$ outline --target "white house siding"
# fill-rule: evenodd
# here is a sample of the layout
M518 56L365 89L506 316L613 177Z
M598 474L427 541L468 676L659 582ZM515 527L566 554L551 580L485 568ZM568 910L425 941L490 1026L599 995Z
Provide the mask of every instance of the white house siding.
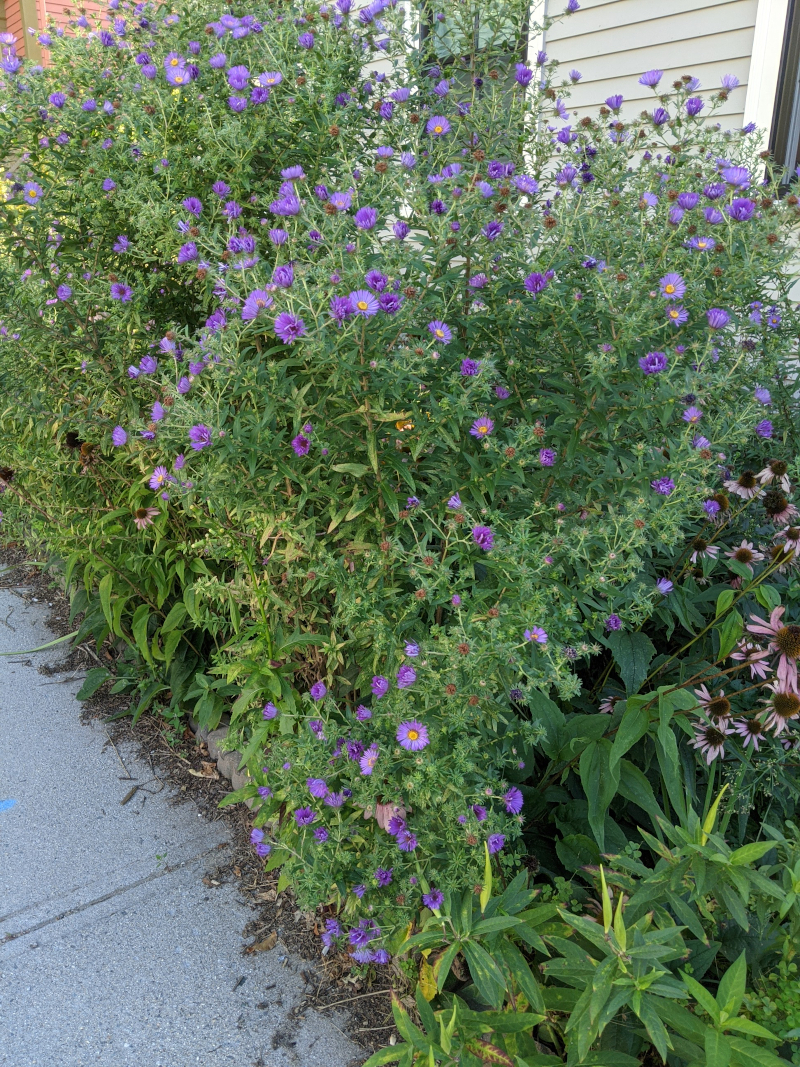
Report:
M582 80L572 88L567 106L580 116L593 113L611 93L622 93L625 99L622 115L631 119L644 109L653 107L654 92L638 84L638 76L652 68L664 69L664 88L686 73L701 79L697 95L707 96L719 89L721 77L728 72L739 77L740 85L714 115L726 130L743 126L759 0L582 0L579 11L556 22L545 35L544 46L550 59L559 60L559 78L566 78L573 67L582 73ZM533 0L534 19L546 9L550 15L563 11L567 0ZM543 41L532 37L531 50L533 56Z

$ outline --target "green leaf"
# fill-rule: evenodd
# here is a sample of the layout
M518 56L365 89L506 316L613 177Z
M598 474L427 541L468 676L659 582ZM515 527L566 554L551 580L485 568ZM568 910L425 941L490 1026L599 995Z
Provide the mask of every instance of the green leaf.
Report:
M111 604L111 595L113 588L113 572L109 572L103 578L99 584L98 591L103 612L109 627L113 632L113 616Z
M709 1028L706 1033L705 1040L706 1067L728 1067L731 1056L731 1046L723 1034L716 1030Z
M647 676L649 664L655 653L655 648L647 636L639 632L616 631L608 636L606 640L608 646L611 650L627 692L631 694L636 693Z
M619 766L620 774L618 789L619 794L644 810L656 825L658 819L664 819L664 814L656 799L650 782L641 770L630 761L622 759Z
M626 703L626 708L616 734L612 747L609 759L609 768L613 772L622 758L648 731L650 720L650 713L646 706L644 698L630 697Z
M779 590L775 587L768 584L759 584L755 590L755 597L759 604L769 612L781 604L781 596Z
M132 625L132 632L138 648L143 657L148 664L153 666L153 662L147 636L147 632L150 615L150 607L146 604L140 604L133 616Z
M713 995L699 982L691 976L682 971L681 973L688 990L701 1007L709 1014L717 1024L719 1020L719 1007Z
M461 946L469 966L472 977L482 998L491 1006L498 1008L502 1006L506 985L502 972L490 955L483 947L472 941L465 941Z
M437 1030L436 1019L433 1011L418 985L415 992L415 998L420 1018L428 1034L431 1035Z
M431 1042L426 1040L424 1035L413 1023L408 1013L401 1003L396 994L392 990L392 1011L398 1031L402 1037L420 1051L427 1052Z
M716 605L715 618L718 618L724 614L734 601L734 591L731 589L725 589L718 596Z
M399 1044L383 1048L369 1057L362 1067L383 1067L385 1065L397 1062L402 1056L411 1046L404 1044Z
M346 462L332 465L332 469L338 472L350 474L356 477L361 477L369 471L369 467L363 464Z
M595 842L583 834L572 834L556 841L555 846L558 857L566 869L571 872L575 872L586 866L600 864L600 850Z
M619 767L610 767L611 742L606 738L592 743L584 749L579 762L580 779L588 801L588 820L601 852L605 847L605 817L611 801L616 793L619 780Z
M739 611L733 611L726 615L720 626L715 627L720 640L719 658L723 659L727 657L737 644L743 632L744 624Z
M747 969L746 960L746 952L742 951L739 956L728 968L719 984L717 992L716 1001L720 1009L732 1017L738 1014L745 994Z
M761 858L769 851L776 846L774 841L762 841L760 842L753 842L742 846L736 849L729 858L729 862L734 865L742 865L754 862Z
M461 947L460 943L454 943L447 948L436 967L435 970L438 991L441 993L453 962Z
M105 667L94 667L87 672L80 689L75 697L80 701L88 700L102 685L111 675L111 672Z
M743 1033L766 1040L779 1041L780 1039L777 1035L772 1033L764 1027L747 1018L737 1018L726 1021L723 1025L723 1029L732 1030Z
M666 1028L656 1012L653 1003L655 997L642 993L638 1003L632 998L631 1003L634 1010L644 1025L649 1037L662 1059L666 1062L668 1050L671 1046Z
M188 610L185 604L181 600L174 603L161 627L162 633L167 634L174 630L177 627L181 625L187 614Z
M551 759L555 759L561 746L559 737L560 731L566 723L566 718L557 705L542 693L535 690L529 695L528 702L531 718L534 723L538 722L546 731L545 738L540 742L544 751Z
M540 987L527 961L516 945L506 939L502 939L499 944L500 955L508 968L513 979L528 1001L530 1007L537 1011L543 1012L546 1010Z

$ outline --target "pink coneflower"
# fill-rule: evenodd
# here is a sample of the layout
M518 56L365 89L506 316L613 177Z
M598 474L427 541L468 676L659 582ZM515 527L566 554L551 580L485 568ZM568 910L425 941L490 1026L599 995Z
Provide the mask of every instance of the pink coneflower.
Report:
M153 524L154 518L159 514L159 510L155 508L138 508L133 513L133 521L138 529L142 530Z
M612 696L608 696L601 701L598 709L599 713L610 714L614 712L616 704L620 701L624 701L625 697Z
M736 662L741 662L743 666L750 666L751 678L758 677L762 679L767 679L771 669L764 661L769 658L770 653L754 643L742 639L737 647L736 651L729 657Z
M718 725L727 721L731 714L731 703L725 696L722 689L715 698L709 691L704 684L694 691L695 695L709 720Z
M718 756L724 755L725 738L733 731L725 719L718 724L700 723L694 727L696 734L695 740L691 744L703 754L709 766Z
M800 738L795 734L791 734L781 739L781 745L786 752L800 749Z
M800 545L800 527L796 526L787 526L784 530L780 531L774 535L776 540L783 540L786 548L792 549L797 556Z
M787 543L779 543L773 546L768 549L769 564L767 565L774 567L777 573L783 574L798 563L795 547Z
M734 723L734 729L743 739L743 747L746 749L750 744L756 752L759 750L759 741L764 740L765 735L762 730L762 724L756 717L740 720Z
M769 488L764 494L762 502L766 515L776 526L781 525L791 519L799 513L795 505L791 504L781 490L776 488Z
M777 484L784 492L788 493L791 488L791 482L788 475L788 466L784 461L776 460L770 462L765 468L758 473L757 477L762 485L766 485L771 483L775 479Z
M765 687L772 692L772 696L763 702L768 706L762 714L762 720L765 727L773 731L774 736L780 735L791 720L797 719L800 714L800 697L788 688L784 690L779 683L778 685L769 684Z
M397 740L402 747L411 751L418 751L429 745L429 739L427 728L422 724L417 721L403 722L398 726L396 736Z
M691 544L693 551L690 557L691 562L695 563L701 558L707 558L714 559L718 555L720 550L718 546L709 544L706 540L699 536L694 538Z
M782 625L781 620L786 607L778 606L772 612L768 623L757 615L749 616L753 622L746 627L750 633L769 636L770 640L768 647L769 651L780 654L777 671L778 688L797 690L797 659L800 654L800 626L793 624Z
M760 487L756 476L753 470L744 470L738 478L724 481L724 487L736 495L746 500L751 499L760 495Z
M751 575L753 570L752 563L763 561L764 557L763 553L755 550L752 543L743 540L739 546L724 554L726 557L743 564L749 568Z

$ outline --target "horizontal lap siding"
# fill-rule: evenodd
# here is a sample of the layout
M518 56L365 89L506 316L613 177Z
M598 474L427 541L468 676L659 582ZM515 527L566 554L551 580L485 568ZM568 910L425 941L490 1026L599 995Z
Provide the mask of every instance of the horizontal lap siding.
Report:
M639 74L656 67L665 71L661 85L666 87L686 73L701 79L698 95L709 95L719 89L721 76L728 73L737 75L741 85L729 95L728 100L715 112L714 121L720 121L724 128L737 128L742 124L758 0L587 0L583 0L579 11L553 25L547 34L545 45L549 58L559 60L558 80L567 77L570 70L576 67L584 77L571 89L568 106L580 116L594 113L609 94L622 93L625 98L622 116L629 119L654 104L654 93L638 84ZM561 8L560 0L550 0L549 9Z
M22 13L19 0L6 0L5 9L6 32L14 34L18 40L18 52L22 55L22 49L19 45L24 41Z

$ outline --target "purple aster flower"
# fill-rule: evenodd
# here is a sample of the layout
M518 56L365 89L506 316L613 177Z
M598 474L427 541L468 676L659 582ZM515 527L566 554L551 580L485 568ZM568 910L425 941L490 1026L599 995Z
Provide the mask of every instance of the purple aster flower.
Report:
M417 676L415 669L408 665L402 665L398 671L396 676L397 680L397 687L400 689L408 688L412 686L416 680Z
M642 194L642 200L647 206L652 207L656 207L659 202L658 198L653 192L647 191Z
M692 210L697 207L700 199L700 194L693 192L681 192L677 199L677 204L684 210Z
M706 313L707 320L709 328L714 329L721 329L729 323L730 319L729 313L722 309L716 308L711 308Z
M663 70L652 69L640 76L639 81L640 84L646 87L654 88L657 86L663 75Z
M333 792L327 795L324 799L325 804L333 808L338 808L344 805L345 798L342 792L335 793Z
M452 332L447 324L440 320L432 320L427 327L429 331L440 344L445 345L449 343L452 339Z
M422 898L424 905L434 911L440 909L444 901L444 895L439 889L431 888L430 892L423 894Z
M277 717L278 713L278 710L275 704L271 702L267 702L264 707L262 713L264 720L271 720Z
M402 305L402 297L395 293L391 292L385 292L379 295L378 302L381 311L389 315L395 315Z
M505 794L503 798L507 813L517 815L522 810L523 802L523 795L519 789L515 787L511 787Z
M285 344L290 344L306 334L306 328L303 320L287 312L281 312L274 321L274 331L277 337Z
M549 283L549 279L545 273L534 272L525 278L523 284L525 289L534 296L546 289Z
M539 188L538 182L534 179L526 175L522 174L517 176L513 179L513 183L517 189L521 192L529 195L533 195L538 192Z
M607 631L619 631L622 627L622 619L616 614L612 613L605 621L605 627Z
M376 699L381 699L389 690L389 680L383 676L373 676L371 684L371 690Z
M158 362L155 357L149 356L144 356L140 362L140 369L143 374L152 374L157 370Z
M476 376L480 370L480 362L470 358L466 358L461 361L460 370L461 376L468 377Z
M710 441L702 435L697 435L693 438L692 445L695 449L699 449L710 448Z
M539 461L542 467L550 467L554 465L558 454L553 449L547 448L542 448L539 452Z
M504 231L504 223L494 220L492 220L482 228L482 232L489 241L494 241Z
M166 410L160 402L156 401L153 405L151 412L151 421L156 422L163 420L166 414Z
M721 176L726 183L740 189L747 189L750 185L750 172L746 167L736 166L728 166L721 169Z
M230 68L227 74L227 80L232 89L241 90L245 88L248 82L250 75L248 68L242 65L238 65Z
M662 578L657 581L656 586L657 591L664 596L670 595L674 588L674 584L669 578Z
M405 828L397 834L396 839L399 850L406 852L412 852L417 848L418 842L416 836Z
M486 415L479 418L474 421L469 434L479 439L488 437L492 433L494 426L493 420Z
M310 807L300 807L294 813L294 817L298 827L306 826L312 823L316 819L316 814Z
M658 107L653 110L651 117L653 124L657 126L660 126L668 122L670 117L668 111L660 107Z
M250 840L251 844L257 844L263 841L264 837L264 832L259 828L252 828L250 835Z
M477 804L472 806L471 810L473 811L478 822L482 822L486 820L487 816L487 808Z
M677 327L688 321L688 313L682 305L674 304L666 308L665 314L670 321Z
M748 198L743 197L734 199L731 204L726 207L726 211L730 218L735 221L748 221L754 216L756 204Z
M411 752L418 752L430 744L430 739L428 735L428 728L415 720L409 722L401 722L397 730L397 738L401 748L407 749Z
M368 721L372 716L372 711L364 705L359 705L355 712L356 719L360 722Z
M103 182L103 187L104 191L108 192L113 191L116 187L116 182L109 178L105 178Z
M459 494L457 493L449 498L446 505L448 509L453 510L459 510L462 506L462 502Z
M376 764L379 753L377 744L373 743L364 752L359 761L360 770L362 775L367 776L371 775Z
M349 933L349 937L351 944L359 944L358 940L354 939L354 936L360 936L365 939L360 943L365 943L369 941L368 931L352 930ZM352 891L360 900L363 897L366 891L366 887L364 884L353 886Z
M646 375L650 375L659 373L666 369L668 360L665 353L654 351L639 359L639 366Z
M195 242L188 242L182 245L178 253L177 260L177 264L183 264L194 261L198 258L199 254L197 246Z
M120 447L126 444L128 437L127 433L124 428L118 425L112 430L112 442L115 447Z
M500 851L501 851L505 843L505 835L497 833L490 835L487 840L487 846L490 854L495 854ZM575 8L577 10L577 2Z
M718 209L711 207L704 208L703 214L706 221L709 225L718 225L724 221L724 217Z
M765 419L758 423L755 429L756 434L761 438L768 439L772 437L774 430L772 422L768 419Z
M451 125L446 117L439 115L434 115L426 122L426 132L433 136L441 136L447 134L451 129Z
M534 626L529 629L526 629L523 636L526 641L544 645L548 644L548 635L544 629L538 626Z
M671 301L681 299L684 295L686 291L686 286L680 274L674 273L669 273L660 279L659 284L662 294L666 299Z
M393 233L396 238L401 241L405 239L409 232L409 226L404 220L397 220L393 226Z
M340 325L346 320L352 317L354 313L354 309L350 297L333 296L330 301L330 307L331 315L335 322Z
M189 439L193 450L199 451L212 444L212 434L210 428L203 424L196 424L191 427L189 431Z
M711 519L720 512L721 508L719 503L711 498L703 502L703 510Z
M699 114L704 108L705 104L702 98L698 97L692 97L687 100L685 105L687 113L689 116L693 117Z
M527 87L530 83L533 77L533 71L524 64L519 61L516 65L515 81L522 87Z
M771 394L766 388L758 386L753 393L756 400L765 405L769 405L771 402Z
M725 74L721 80L721 85L723 89L729 92L738 87L740 83L738 77L732 74Z
M621 108L624 98L621 94L616 94L606 98L605 102L606 106L613 111L617 111Z
M368 290L357 290L350 293L348 297L353 313L365 317L371 317L378 313L380 306L374 294Z
M65 284L62 284L57 287L56 294L59 301L67 301L72 295L72 291L71 287Z
M387 869L379 868L375 871L373 876L379 887L385 887L391 884L393 875L393 869L391 868Z
M716 244L715 240L710 237L695 237L690 238L686 245L693 250L701 252L713 250Z
M132 291L130 287L122 283L116 282L111 284L110 292L111 298L123 302L130 302L132 298Z
M472 537L474 542L478 547L487 552L491 550L494 544L494 535L491 529L486 526L479 525L472 529Z
M324 698L327 692L326 687L322 681L318 681L312 685L309 694L313 700L318 702Z
M312 33L307 32L300 35L297 42L300 47L308 50L313 49L315 43L315 39Z
M127 252L130 246L130 242L128 237L124 235L119 235L113 245L113 251L121 254Z
M259 289L252 292L248 295L242 307L241 314L242 321L252 321L257 318L260 312L269 308L273 303L273 297L264 290Z
M326 843L329 837L329 834L326 828L322 827L318 827L313 831L313 835L315 839L318 843Z
M327 783L323 779L309 778L307 780L307 786L311 795L318 799L323 799L328 793Z
M665 476L650 483L654 491L661 495L668 496L675 490L675 482L670 478Z
M504 386L500 385L496 385L494 388L495 395L501 400L504 400L509 398L511 394L509 389Z
M354 216L354 221L357 227L363 231L367 231L373 228L377 221L378 214L375 208L366 206L357 210Z
M299 434L292 440L291 444L294 451L297 456L305 456L309 452L311 443L308 437L303 434Z
M683 420L691 424L697 424L703 416L703 411L698 407L693 405L685 409L681 416Z

